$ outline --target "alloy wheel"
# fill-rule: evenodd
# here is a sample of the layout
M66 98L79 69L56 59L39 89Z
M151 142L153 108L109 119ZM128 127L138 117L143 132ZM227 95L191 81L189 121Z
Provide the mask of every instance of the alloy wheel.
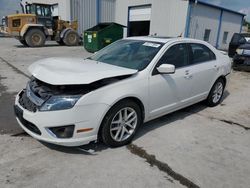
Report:
M128 107L125 107L117 112L112 120L110 127L110 134L113 140L120 142L124 141L130 137L134 132L136 128L137 124L138 118L136 111L132 108Z
M223 84L221 82L217 82L215 86L215 89L214 89L212 97L213 103L217 103L221 98L223 93Z

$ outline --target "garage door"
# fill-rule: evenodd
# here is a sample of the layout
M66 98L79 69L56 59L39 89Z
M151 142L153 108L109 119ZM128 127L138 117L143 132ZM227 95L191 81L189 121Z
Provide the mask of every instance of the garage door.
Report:
M133 7L129 9L129 20L128 35L131 36L145 36L149 35L150 26L151 12L151 6L142 6L140 7Z
M129 20L132 21L150 21L151 15L151 6L146 6L148 7L142 6L144 7L135 7L130 9Z

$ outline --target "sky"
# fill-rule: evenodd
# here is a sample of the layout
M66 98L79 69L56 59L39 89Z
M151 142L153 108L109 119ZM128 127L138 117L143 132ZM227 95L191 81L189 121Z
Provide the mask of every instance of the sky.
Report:
M213 4L217 5L230 9L241 12L247 15L245 18L250 22L250 0L202 0L202 1Z
M221 6L234 10L239 11L243 13L247 14L246 20L247 19L250 23L250 0L201 0L212 4L213 4ZM3 16L13 13L17 10L21 11L20 10L20 6L19 4L20 0L0 0L0 21Z

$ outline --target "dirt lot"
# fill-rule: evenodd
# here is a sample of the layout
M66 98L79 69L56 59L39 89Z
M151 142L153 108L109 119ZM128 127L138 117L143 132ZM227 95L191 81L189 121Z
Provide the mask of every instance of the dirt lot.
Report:
M201 103L160 118L145 124L141 129L133 143L128 146L114 149L107 148L100 143L88 145L81 148L67 148L41 143L23 133L17 124L15 120L12 108L15 94L24 87L29 77L27 67L33 62L42 58L63 56L80 57L85 57L89 55L82 47L60 47L53 43L49 43L47 47L39 48L26 48L20 45L17 40L6 38L0 38L0 161L0 187L111 187L217 187L245 188L250 185L250 108L250 73L233 72L221 105L213 108L208 108ZM91 149L89 153L81 149Z

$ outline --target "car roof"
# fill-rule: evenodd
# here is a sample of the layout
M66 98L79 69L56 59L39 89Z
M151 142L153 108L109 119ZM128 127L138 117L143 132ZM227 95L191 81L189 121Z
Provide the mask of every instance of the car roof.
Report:
M172 42L184 41L187 42L195 42L204 43L204 41L199 40L195 39L179 37L175 37L159 36L141 36L137 37L129 37L124 39L131 40L139 40L153 42L167 43L171 41Z

